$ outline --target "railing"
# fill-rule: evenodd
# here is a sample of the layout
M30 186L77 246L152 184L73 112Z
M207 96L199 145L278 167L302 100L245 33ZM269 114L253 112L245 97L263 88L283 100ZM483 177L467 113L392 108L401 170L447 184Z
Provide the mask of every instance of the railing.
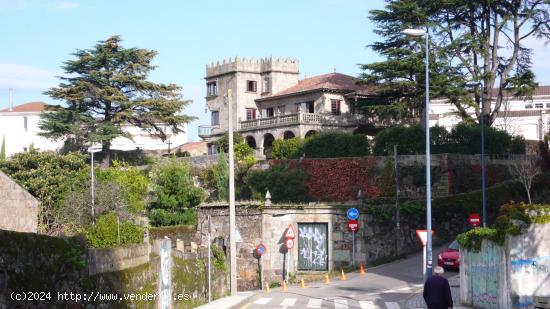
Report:
M212 135L212 131L215 129L219 128L219 126L204 125L200 125L198 128L198 133L199 137L203 138L205 137L209 137Z
M405 122L404 120L388 119L381 119L375 116L371 116L358 114L346 114L338 115L315 113L295 113L293 114L289 114L266 118L262 118L243 121L239 122L239 129L251 129L267 127L291 125L304 124L309 124L340 127L338 126L362 125L371 124L380 127L385 127L397 125Z

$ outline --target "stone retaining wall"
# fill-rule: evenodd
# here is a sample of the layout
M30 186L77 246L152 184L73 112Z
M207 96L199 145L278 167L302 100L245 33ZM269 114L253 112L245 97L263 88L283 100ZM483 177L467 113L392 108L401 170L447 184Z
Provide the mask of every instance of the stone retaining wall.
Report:
M149 243L144 243L122 247L100 249L92 248L88 249L88 271L90 275L108 272L118 271L138 266L150 262L150 253Z

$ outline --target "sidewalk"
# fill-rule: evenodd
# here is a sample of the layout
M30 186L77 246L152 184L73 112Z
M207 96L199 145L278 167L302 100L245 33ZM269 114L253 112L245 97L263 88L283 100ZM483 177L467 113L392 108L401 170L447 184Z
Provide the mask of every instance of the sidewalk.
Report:
M238 292L236 296L231 296L223 297L212 302L195 308L203 309L226 309L235 308L238 306L243 304L256 295L258 291L248 291L246 292Z
M460 289L460 285L459 274L448 279L451 290L454 305L453 309L467 309L472 307L461 306L459 298ZM422 291L415 295L406 302L406 309L422 309L427 307L423 298Z

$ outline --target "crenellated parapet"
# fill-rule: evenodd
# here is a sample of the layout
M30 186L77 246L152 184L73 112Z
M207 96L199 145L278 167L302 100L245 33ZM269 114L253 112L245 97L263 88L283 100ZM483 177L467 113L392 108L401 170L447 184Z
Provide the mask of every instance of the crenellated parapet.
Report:
M206 78L230 73L237 72L269 73L273 71L298 74L299 70L298 66L299 64L297 59L287 58L281 58L267 57L258 59L256 58L241 58L237 56L234 58L224 59L215 63L207 64L206 67Z

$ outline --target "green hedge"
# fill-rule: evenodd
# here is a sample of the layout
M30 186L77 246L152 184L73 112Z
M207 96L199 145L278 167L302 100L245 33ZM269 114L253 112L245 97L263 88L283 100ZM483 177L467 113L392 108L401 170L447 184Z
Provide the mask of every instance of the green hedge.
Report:
M197 220L197 215L195 209L190 208L178 211L173 211L162 209L152 209L149 213L149 223L153 226L159 227L160 226L185 225L195 225Z
M305 175L300 169L290 169L281 165L276 165L267 170L254 170L247 177L246 182L251 188L255 199L263 200L267 190L269 189L273 202L285 202L289 201L296 202L301 202L308 201L308 190L305 183Z
M274 159L291 159L300 157L302 153L302 149L304 141L303 139L296 137L288 139L278 139L273 142L272 149L272 155Z
M453 127L449 133L443 127L435 126L430 128L430 144L432 153L446 153L477 154L480 152L481 144L481 127L478 125L473 125L461 123ZM393 149L393 145L397 145L399 154L405 155L410 154L421 154L425 153L425 129L418 125L414 125L409 127L397 127L385 129L377 135L374 140L373 153L377 155L387 155L392 153ZM487 154L524 154L526 146L525 140L521 137L513 137L506 132L492 127L485 127L485 150Z
M348 133L332 132L327 132L319 134L307 139L306 140L303 146L303 154L308 158L325 158L348 157L357 157L369 155L370 152L367 138L363 134L353 135Z
M95 248L108 248L118 246L118 235L117 216L113 213L109 213L101 216L97 219L95 225L89 227L84 229L84 234L86 238L88 245ZM142 243L143 241L144 232L142 228L129 221L120 222L120 245Z

